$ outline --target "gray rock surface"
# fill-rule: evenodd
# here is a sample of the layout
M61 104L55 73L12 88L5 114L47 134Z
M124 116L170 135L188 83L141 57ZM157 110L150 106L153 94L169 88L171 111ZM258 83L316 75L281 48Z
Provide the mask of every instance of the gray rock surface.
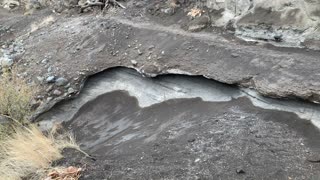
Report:
M72 87L77 91L81 88L81 84L88 76L106 69L119 66L132 67L148 76L153 76L170 73L175 73L193 75L201 75L220 82L253 88L263 95L280 98L299 98L315 102L320 102L320 84L317 79L320 72L318 57L320 53L316 51L310 51L302 49L269 47L265 43L245 44L238 40L231 37L225 37L215 32L207 32L193 33L187 32L175 26L167 26L159 24L159 20L136 17L129 13L142 12L138 9L131 7L118 14L103 17L95 16L57 16L46 11L36 15L24 16L8 14L0 10L0 24L5 27L12 27L10 33L0 31L1 42L9 41L13 37L17 37L22 44L24 53L17 64L26 67L28 76L36 77L48 73L47 67L38 62L49 56L52 74L58 74L63 77L74 80ZM31 29L35 23L43 22L40 28ZM28 32L34 30L28 37L23 32ZM134 60L139 63L135 65L130 60ZM187 10L183 15L187 18ZM144 53L139 55L138 49Z
M68 80L66 78L60 77L55 80L55 85L60 86L64 86L68 84Z
M257 0L207 0L204 6L217 11L223 11L214 17L216 20L212 22L215 26L226 26L230 20L234 20L236 27L236 34L241 37L248 38L273 40L274 34L279 34L283 35L286 46L301 46L303 42L307 39L319 40L320 35L318 29L319 29L320 15L320 0L281 0L277 1Z
M49 76L46 78L46 82L49 83L54 83L56 79L56 77L54 76Z
M56 89L56 90L53 91L53 95L58 96L62 95L62 92L61 91Z
M199 34L189 33L185 31L148 22L131 21L117 17L100 19L95 17L77 17L59 20L59 26L55 25L49 28L48 35L44 36L37 36L41 31L37 32L31 38L25 39L25 45L26 52L23 58L22 62L29 59L41 59L46 55L58 52L51 60L53 66L59 69L60 73L68 73L71 80L81 75L91 74L116 66L132 66L132 58L139 62L135 68L141 72L154 75L170 73L174 71L185 74L201 75L224 83L252 87L262 94L275 97L296 97L316 102L320 100L320 85L317 77L320 72L318 57L320 52L292 49L285 49L267 48L260 46L245 45L235 41L230 41L214 34L205 33ZM134 47L141 45L141 49L157 44L154 48L141 55L137 54L135 49L128 48L128 44ZM28 71L36 73L43 68L36 64L30 64ZM100 26L100 24L108 24L115 27L107 29ZM85 26L77 26L85 20L92 22ZM117 56L110 54L110 50L119 51ZM80 46L81 50L74 54L73 49ZM231 54L237 54L237 58L232 57ZM83 75L78 80L84 80ZM129 39L124 37L130 35Z

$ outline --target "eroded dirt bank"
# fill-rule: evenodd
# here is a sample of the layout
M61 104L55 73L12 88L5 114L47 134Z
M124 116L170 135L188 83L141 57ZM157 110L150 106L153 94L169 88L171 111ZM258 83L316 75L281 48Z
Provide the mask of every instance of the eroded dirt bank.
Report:
M89 74L113 67L118 66L134 67L142 72L153 76L172 72L177 73L199 75L225 83L252 87L261 93L269 96L282 97L297 97L314 101L319 101L319 84L317 76L319 72L318 63L319 52L309 52L290 49L282 51L266 49L262 47L242 45L212 34L195 34L176 29L155 24L151 22L137 22L115 17L106 18L86 17L76 17L78 18L58 19L60 22L42 30L35 32L34 36L25 40L25 53L21 63L30 63L27 71L36 76L42 76L50 73L38 63L30 60L35 59L40 60L47 57L57 72L69 78L81 80L80 73L85 77Z
M64 14L58 15L46 10L36 11L33 15L25 16L15 13L9 13L1 10L1 25L4 29L1 34L1 42L4 54L8 54L21 69L21 75L29 79L32 83L40 84L44 91L39 99L43 105L49 102L55 102L77 93L86 77L90 75L112 67L120 66L133 67L146 75L155 76L161 74L174 73L200 75L225 83L254 88L261 94L273 97L290 98L295 97L315 102L320 100L319 96L320 88L318 80L319 70L319 52L306 49L278 48L268 48L266 44L258 42L254 45L245 43L229 35L210 29L204 32L189 32L175 26L161 23L159 19L147 14L147 7L138 7L132 4L125 10L118 10L112 14L107 14L102 17L100 13L82 15L74 14L68 16ZM54 83L59 77L63 77L62 83Z
M307 105L300 102L283 101L277 102L257 96L248 96L240 89L211 81L201 77L192 77L177 75L162 76L155 78L144 78L133 69L117 68L95 75L88 80L79 97L73 100L61 102L48 112L40 117L46 121L39 122L44 127L63 120L63 125L74 133L78 142L82 148L96 158L95 162L73 151L65 150L66 159L57 163L71 165L80 165L87 164L87 171L84 175L84 179L215 179L310 179L319 177L320 165L311 161L318 161L316 154L320 152L320 131L305 117L301 118L296 114L309 112L315 116L320 112L318 107L310 105L308 110ZM275 110L282 106L282 111Z
M276 179L307 179L319 177L319 157L313 155L319 153L319 131L314 125L319 126L319 106L315 104L283 99L295 98L318 103L320 101L319 62L320 52L308 49L282 48L271 46L266 42L257 41L250 43L239 40L231 32L205 25L201 32L190 31L190 26L202 27L204 21L195 21L186 16L192 6L180 8L172 15L165 10L167 5L164 1L153 1L125 1L126 9L115 8L103 15L100 10L79 15L75 9L57 14L48 9L43 9L26 16L19 12L10 12L0 9L0 55L1 67L15 65L19 68L19 75L25 77L31 83L38 84L42 90L33 105L39 107L39 113L52 109L38 118L42 127L49 126L55 121L64 121L64 125L74 131L82 148L97 158L95 162L71 151L65 151L66 159L59 163L88 164L84 179L118 179L132 178L157 179L161 178L174 179L258 179L262 177ZM90 82L84 87L84 82L89 76L115 67L127 67L135 69L143 75L155 77L164 74L178 74L197 75L220 82L246 88L240 89L227 87L216 82L204 83L205 78L184 82L182 77L164 82L163 76L146 80L137 73L129 73L129 79L120 79L122 83L117 82L116 76L107 75L109 85L91 92L86 90L101 85ZM71 101L59 101L71 97L78 97ZM260 95L282 99L278 100L261 97ZM272 37L274 43L278 43L279 38ZM138 87L145 87L137 91Z

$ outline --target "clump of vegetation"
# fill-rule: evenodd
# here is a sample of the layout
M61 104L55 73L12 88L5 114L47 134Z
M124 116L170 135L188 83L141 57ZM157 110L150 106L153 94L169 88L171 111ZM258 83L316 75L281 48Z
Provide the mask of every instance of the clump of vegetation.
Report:
M43 179L48 173L54 169L51 165L52 162L62 157L61 151L67 147L77 149L82 152L76 144L72 136L66 133L58 133L57 128L53 128L51 132L43 133L36 125L28 123L28 117L32 114L32 110L30 104L36 92L36 87L28 85L25 80L18 77L16 71L11 70L7 70L0 77L0 117L5 117L8 122L0 122L0 180L18 180L24 177L28 177L28 179ZM74 177L79 177L79 171L77 171Z
M17 127L14 132L4 140L0 142L0 179L8 179L13 180L32 175L31 179L38 179L46 173L46 170L50 169L51 162L56 160L62 158L61 152L63 148L70 147L77 147L76 143L72 140L74 139L69 136L57 136L50 133L46 136L37 127L33 125L29 125L28 127Z
M27 84L23 79L18 77L15 71L11 71L7 70L2 74L0 81L0 114L4 116L10 117L11 119L18 120L21 122L25 121L31 114L31 108L30 103L32 100L36 92L37 87L33 87Z

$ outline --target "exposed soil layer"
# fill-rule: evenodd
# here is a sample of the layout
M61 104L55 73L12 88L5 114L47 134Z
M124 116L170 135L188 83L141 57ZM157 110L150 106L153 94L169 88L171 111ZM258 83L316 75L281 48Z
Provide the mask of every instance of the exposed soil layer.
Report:
M147 6L139 5L139 1L131 0L126 2L127 10L114 9L103 16L100 12L84 14L57 14L47 10L37 11L32 15L26 17L19 12L8 12L0 8L0 59L4 53L8 53L19 69L19 75L27 78L30 83L39 84L42 90L37 98L42 105L38 113L48 110L55 104L64 99L77 96L84 85L84 81L91 75L115 67L128 67L136 69L145 76L157 76L163 74L183 74L203 76L226 84L252 88L262 95L279 98L297 98L314 102L320 102L320 84L319 80L320 70L320 52L303 49L267 47L264 43L249 44L240 41L219 30L204 26L205 19L191 22L186 16L187 12L180 9L175 16L163 18L150 10L155 9L156 3L151 3ZM95 161L84 157L76 151L65 150L65 158L56 163L60 165L75 164L88 166L82 179L273 179L317 179L320 175L320 158L313 155L319 153L319 131L310 122L290 112L267 110L256 106L246 97L231 98L227 101L221 102L205 101L197 97L167 99L148 106L142 106L137 98L123 90L109 92L85 102L72 119L61 119L66 127L74 132L81 147L97 159ZM190 32L190 25L195 26L200 25L203 32ZM49 80L51 76L55 81L59 76L64 78L61 84ZM179 26L172 25L174 18L180 19ZM305 107L300 110L304 113Z
M21 68L21 74L32 82L42 85L44 91L39 98L45 107L42 111L49 109L55 103L70 96L77 94L84 81L88 76L112 67L120 66L133 67L146 75L153 76L173 73L199 75L225 83L254 88L263 95L280 98L299 98L315 102L320 100L320 87L317 76L320 74L318 66L319 62L319 52L305 49L281 48L266 48L264 44L250 45L230 37L226 38L220 31L200 32L188 32L176 26L166 26L158 22L162 19L156 19L146 14L149 7L142 7L129 3L126 10L118 9L103 16L99 14L89 14L57 15L44 10L26 17L16 13L8 13L0 11L3 15L0 19L0 24L6 27L14 27L8 35L6 31L1 32L1 43L7 45L12 44L12 40L22 46L24 53L19 55L15 55L15 49L12 50L12 55L15 59L15 63ZM44 81L48 76L65 77L70 84L64 87L48 84ZM74 91L68 92L70 86Z
M64 151L65 158L56 163L60 165L67 165L86 166L86 170L83 174L83 179L270 179L303 179L318 178L320 171L319 157L320 147L320 131L307 119L303 119L290 112L274 110L268 110L255 106L252 99L241 95L240 89L220 84L201 77L188 77L175 75L161 76L154 78L144 78L132 69L116 68L89 78L79 97L75 99L59 103L50 111L42 115L40 124L63 120L63 125L75 134L77 141L83 149L96 159L95 161L71 150ZM277 107L276 103L259 97L253 97L270 104L266 108ZM283 101L284 109L290 110L290 103ZM178 99L174 97L191 97Z
M88 172L84 174L83 179L210 179L286 179L290 178L297 179L310 179L319 177L320 164L308 162L308 156L313 152L306 141L305 131L309 132L309 138L319 137L319 132L311 125L303 125L305 121L300 119L294 114L276 111L264 110L253 106L246 98L242 98L222 103L205 102L200 99L182 99L170 100L144 108L140 108L137 100L123 91L117 91L103 95L84 105L75 117L65 125L73 130L81 147L98 160L94 161L77 156L69 152L65 153L68 162L87 163ZM291 122L295 126L290 126Z

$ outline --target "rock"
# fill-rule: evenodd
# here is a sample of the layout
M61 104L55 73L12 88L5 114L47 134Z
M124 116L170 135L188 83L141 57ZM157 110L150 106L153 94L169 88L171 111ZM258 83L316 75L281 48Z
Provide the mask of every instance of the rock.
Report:
M236 171L237 174L244 174L245 172L242 168L238 168Z
M320 155L318 154L312 154L307 157L307 161L311 162L312 163L320 163Z
M170 8L172 7L169 8L161 9L161 13L162 12L169 15L173 15L175 12L174 8Z
M40 62L43 64L47 64L48 62L48 60L46 59L44 59Z
M57 79L56 78L55 85L60 86L64 86L68 84L68 80L62 77L61 77Z
M46 90L46 92L49 92L53 90L53 85L50 85Z
M16 9L16 8L20 6L20 2L17 0L7 0L9 1L4 1L2 5L3 7L4 8L8 10Z
M188 26L188 31L194 32L198 32L207 27L207 26L209 22L209 18L205 16L201 16L203 17L199 17L191 21Z
M24 72L20 75L24 78L26 78L28 76L28 72Z
M70 87L72 85L69 83L63 87L67 88L66 89Z
M52 67L50 65L47 70L48 73L52 72Z
M0 59L0 63L1 67L9 67L13 65L13 59L8 56L9 55L3 54L2 58L1 56Z
M156 47L153 45L151 45L147 48L150 50L154 49Z
M141 8L145 6L145 2L141 1L137 2L132 3L136 6L134 7Z
M56 90L53 91L53 95L58 96L62 95L62 92L61 91L56 89Z
M45 98L44 97L43 95L39 95L38 96L37 95L35 99L37 100L41 100Z
M240 57L239 56L239 54L235 53L233 53L230 55L234 58Z
M276 35L275 34L274 39L276 42L280 42L283 41L283 35Z
M135 60L131 60L132 65L135 66L137 65L137 61Z
M54 77L56 76L49 76L48 78L47 76L46 82L49 83L54 83L56 78Z
M69 89L68 87L68 94L72 94L76 92L75 91L74 89L70 87Z
M190 143L195 141L197 139L193 138L188 139L188 143L189 141Z
M235 20L231 19L233 20L229 20L225 27L225 29L230 31L235 32L236 31Z
M148 64L150 65L145 65L142 70L143 74L148 77L154 77L158 75L161 70L160 69L157 65L153 64Z
M138 55L142 55L144 53L138 49Z
M42 8L41 7L41 5L39 1L37 0L29 0L25 5L25 9L26 13L24 14L32 14L34 10Z
M44 81L44 77L38 76L37 79L39 82L43 82Z

